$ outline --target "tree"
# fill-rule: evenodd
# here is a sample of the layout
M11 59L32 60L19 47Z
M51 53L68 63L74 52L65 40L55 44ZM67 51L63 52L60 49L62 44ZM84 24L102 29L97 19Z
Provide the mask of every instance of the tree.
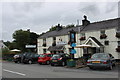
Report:
M75 26L74 24L73 24L69 25L67 25L66 28L76 27Z
M58 26L53 26L48 30L51 31L55 31L57 27Z
M34 46L37 42L37 39L39 35L38 35L35 33L31 32L27 30L28 31L25 31L21 29L22 30L18 30L13 33L14 42L15 42L17 46L15 47L19 47L17 48L24 52L26 51L25 45L33 45L34 43Z
M17 46L15 41L12 42L8 41L3 43L11 50L17 48L19 47Z
M34 45L37 43L37 38L40 36L36 34L37 33L31 32L30 35L30 40L29 44Z

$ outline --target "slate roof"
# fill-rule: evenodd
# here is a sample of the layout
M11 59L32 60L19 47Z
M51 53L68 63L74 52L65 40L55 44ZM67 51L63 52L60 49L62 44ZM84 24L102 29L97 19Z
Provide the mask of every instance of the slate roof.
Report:
M57 45L55 46L51 46L47 49L50 51L63 51L63 49L64 45Z
M118 26L118 22L120 25L120 18L115 18L117 19L112 19L98 22L90 23L89 25L85 26L80 25L79 27L65 28L59 31L55 30L55 31L48 32L44 34L39 37L39 38L43 39L41 38L55 37L56 36L67 35L69 31L73 29L74 31L78 33L79 32L89 31L94 30L108 29L111 28L117 28Z
M95 44L96 42L99 46L103 47L103 45L94 37L90 37L91 39L95 41Z

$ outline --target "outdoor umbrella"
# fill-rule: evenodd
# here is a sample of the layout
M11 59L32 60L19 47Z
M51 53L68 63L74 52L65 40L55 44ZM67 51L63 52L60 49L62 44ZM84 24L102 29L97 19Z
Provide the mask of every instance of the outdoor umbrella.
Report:
M14 49L10 51L16 52L20 52L21 51L17 49Z

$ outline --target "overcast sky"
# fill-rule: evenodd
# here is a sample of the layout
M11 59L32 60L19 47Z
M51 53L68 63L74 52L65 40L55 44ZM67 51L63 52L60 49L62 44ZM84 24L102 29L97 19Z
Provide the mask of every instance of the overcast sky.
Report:
M90 22L95 22L104 20L113 19L118 17L118 2L46 2L42 1L44 2L6 2L2 3L2 11L0 14L1 15L2 13L2 28L0 28L0 32L2 33L2 40L7 41L12 41L12 34L13 34L15 30L23 29L24 30L30 29L33 32L35 32L39 34L43 32L44 32L48 31L50 27L58 24L59 23L62 25L75 24L76 26L77 22L77 18L80 22L81 25L81 20L83 19L83 15L87 15ZM0 23L1 25L1 20Z

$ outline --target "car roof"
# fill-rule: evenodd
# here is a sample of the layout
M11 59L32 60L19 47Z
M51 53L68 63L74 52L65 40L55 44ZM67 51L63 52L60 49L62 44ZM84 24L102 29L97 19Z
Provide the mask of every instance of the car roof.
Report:
M44 55L53 54L55 53L47 53L43 54L41 54L39 55Z

